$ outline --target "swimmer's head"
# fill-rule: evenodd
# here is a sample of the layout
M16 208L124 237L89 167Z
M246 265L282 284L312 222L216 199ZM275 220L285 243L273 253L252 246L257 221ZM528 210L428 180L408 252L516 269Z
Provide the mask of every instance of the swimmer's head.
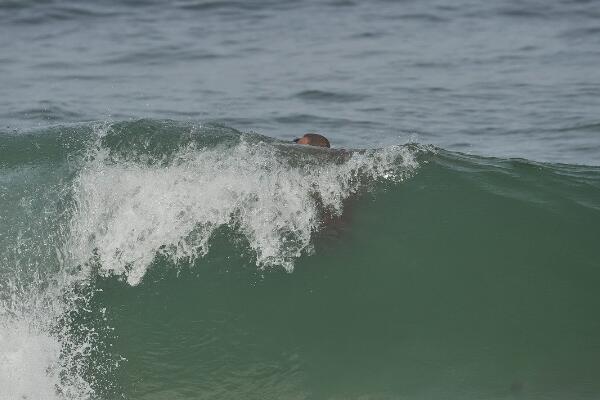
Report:
M327 138L319 134L313 133L307 133L300 138L294 139L295 143L329 148L330 144Z

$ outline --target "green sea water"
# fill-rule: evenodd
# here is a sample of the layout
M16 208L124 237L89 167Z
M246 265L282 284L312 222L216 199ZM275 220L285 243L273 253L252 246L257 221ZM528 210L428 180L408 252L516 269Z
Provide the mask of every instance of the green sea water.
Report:
M413 144L370 150L312 149L219 126L143 120L130 122L62 126L0 137L0 241L2 248L0 263L0 370L12 378L2 382L3 398L194 399L594 399L600 397L600 246L600 168L476 157Z

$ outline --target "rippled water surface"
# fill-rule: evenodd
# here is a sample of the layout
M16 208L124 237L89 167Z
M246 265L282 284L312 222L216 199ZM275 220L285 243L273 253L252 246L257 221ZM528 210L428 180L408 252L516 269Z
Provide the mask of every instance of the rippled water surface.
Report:
M76 121L149 117L222 122L229 126L287 139L306 131L318 130L330 136L336 146L369 147L414 140L464 152L580 164L600 164L600 3L595 1L368 1L217 1L183 0L169 2L149 1L0 1L0 120L4 130Z

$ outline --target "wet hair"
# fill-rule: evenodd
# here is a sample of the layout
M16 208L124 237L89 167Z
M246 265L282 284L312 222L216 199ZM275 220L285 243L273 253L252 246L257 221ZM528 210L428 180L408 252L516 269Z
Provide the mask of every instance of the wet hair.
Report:
M331 148L330 143L327 138L319 134L313 133L307 133L300 138L297 138L293 140L296 143L301 144L305 144L315 146Z

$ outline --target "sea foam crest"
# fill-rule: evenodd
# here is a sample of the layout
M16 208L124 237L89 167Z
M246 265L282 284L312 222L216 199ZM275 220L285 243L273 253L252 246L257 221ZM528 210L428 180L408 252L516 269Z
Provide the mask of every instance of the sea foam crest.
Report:
M311 234L319 229L322 210L338 215L342 213L344 199L360 190L368 182L384 179L391 180L401 179L417 167L413 152L403 146L394 146L379 150L344 152L316 149L304 152L298 147L246 140L243 135L237 144L203 149L190 144L181 149L167 162L148 162L110 155L108 149L100 147L83 167L74 183L74 195L77 206L72 221L69 249L75 262L84 263L93 255L98 260L100 274L124 276L131 285L138 284L158 252L175 260L200 258L208 253L211 237L217 228L226 225L242 234L255 255L258 267L281 266L291 272L295 260L310 248Z

